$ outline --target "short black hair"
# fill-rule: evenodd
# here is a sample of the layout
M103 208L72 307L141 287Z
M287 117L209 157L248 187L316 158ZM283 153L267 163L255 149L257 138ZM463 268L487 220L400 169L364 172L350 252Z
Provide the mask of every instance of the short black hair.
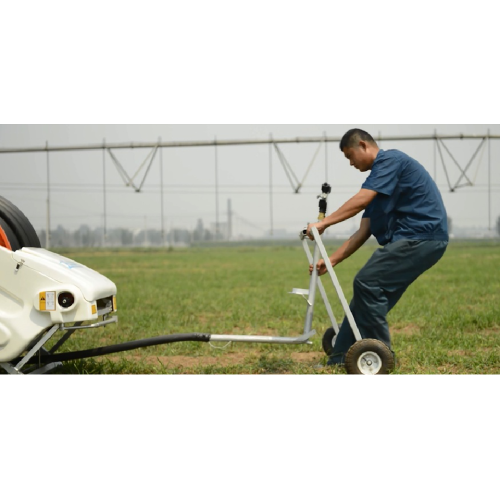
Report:
M357 146L360 140L367 142L372 142L370 143L376 144L376 142L370 134L363 130L355 128L348 131L343 137L340 143L340 150L343 151L347 146L348 148Z

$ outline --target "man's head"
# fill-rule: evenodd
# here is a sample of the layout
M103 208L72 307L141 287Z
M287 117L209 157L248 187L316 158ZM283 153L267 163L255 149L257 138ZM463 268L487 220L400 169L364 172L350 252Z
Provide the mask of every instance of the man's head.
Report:
M360 171L365 172L371 169L379 151L379 149L375 141L371 135L360 129L350 129L343 137L340 143L340 149L344 154L346 158L350 161L350 164Z

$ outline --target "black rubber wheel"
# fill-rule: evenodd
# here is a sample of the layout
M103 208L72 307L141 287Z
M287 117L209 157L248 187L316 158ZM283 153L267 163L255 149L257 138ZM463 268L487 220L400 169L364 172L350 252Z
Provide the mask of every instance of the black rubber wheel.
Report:
M322 347L327 356L331 356L333 353L333 345L336 334L334 329L331 327L326 330L322 339Z
M2 227L7 234L6 227L15 237L11 244L12 250L16 250L25 247L33 247L40 248L41 246L37 233L23 212L8 200L0 196L0 217L2 220ZM12 243L15 243L16 248L13 247Z
M5 220L0 217L0 246L7 248L13 251L17 250L21 248L17 238Z
M345 358L345 367L348 374L377 375L387 374L394 369L395 362L392 351L382 341L371 339L364 339L355 343L348 351Z

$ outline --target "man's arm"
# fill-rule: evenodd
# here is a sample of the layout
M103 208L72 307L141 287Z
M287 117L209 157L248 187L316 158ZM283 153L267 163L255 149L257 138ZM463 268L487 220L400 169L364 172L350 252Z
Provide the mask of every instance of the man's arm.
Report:
M310 230L311 226L316 226L320 235L330 226L344 221L356 215L366 208L371 203L378 193L374 191L366 189L361 189L356 195L349 200L337 210L320 222L308 226L307 234L310 239L314 239Z
M349 239L330 256L330 261L333 267L334 267L349 257L361 247L371 236L370 223L370 218L363 218L361 222L360 227L357 232L352 235ZM320 276L326 273L327 269L324 261L321 259L317 265L318 273ZM313 268L312 263L309 269L311 274Z
M363 218L361 221L360 227L356 233L355 233L340 247L329 257L333 267L335 266L349 257L361 247L371 236L370 223L370 218Z

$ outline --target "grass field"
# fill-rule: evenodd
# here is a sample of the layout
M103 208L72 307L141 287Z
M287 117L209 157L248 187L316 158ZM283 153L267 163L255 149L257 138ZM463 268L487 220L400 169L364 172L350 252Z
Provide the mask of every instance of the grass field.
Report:
M308 288L307 261L299 241L285 246L204 248L173 250L118 250L114 251L62 249L55 250L100 272L115 282L118 288L119 323L102 329L76 332L61 351L84 349L166 334L192 332L288 336L301 335L303 328L305 305L303 298L287 294L294 288ZM499 374L500 368L500 243L453 242L441 262L413 284L389 316L393 345L398 361L394 374ZM321 345L321 338L329 323L323 303L318 300L313 325L318 334L313 337L313 345L293 346L233 343L226 347L216 344L187 342L147 348L101 357L65 363L58 373L197 374L327 374L346 373L340 368L314 369L317 364L326 361ZM352 293L352 279L376 247L368 244L336 269L348 301ZM338 321L344 317L332 285L325 277L323 281ZM329 242L326 247L330 252L335 244Z

